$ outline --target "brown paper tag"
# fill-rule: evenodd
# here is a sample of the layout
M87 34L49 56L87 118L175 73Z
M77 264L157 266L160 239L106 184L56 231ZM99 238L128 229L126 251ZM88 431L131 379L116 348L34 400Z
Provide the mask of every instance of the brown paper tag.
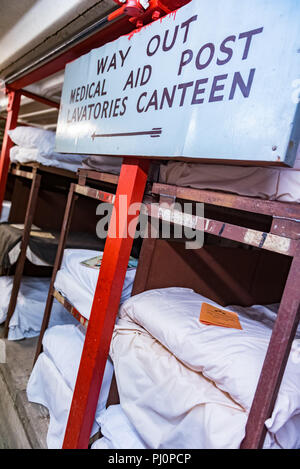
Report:
M213 325L222 327L233 328L242 330L242 328L237 314L236 313L221 309L217 307L207 303L203 303L201 309L199 321L204 324L209 325Z

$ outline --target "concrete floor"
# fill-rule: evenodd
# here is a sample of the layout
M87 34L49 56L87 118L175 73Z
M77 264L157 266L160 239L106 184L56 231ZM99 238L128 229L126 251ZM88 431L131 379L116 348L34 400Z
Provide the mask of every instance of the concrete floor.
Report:
M48 426L48 419L47 410L42 406L28 402L26 392L26 387L31 371L37 338L12 342L5 340L6 352L6 363L0 363L0 449L8 448L13 449L46 448L46 438ZM3 337L3 327L0 325L0 338Z

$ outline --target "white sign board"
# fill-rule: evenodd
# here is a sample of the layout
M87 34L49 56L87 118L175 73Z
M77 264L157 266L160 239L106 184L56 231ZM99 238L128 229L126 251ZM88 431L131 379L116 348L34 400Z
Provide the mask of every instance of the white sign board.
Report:
M300 118L299 103L300 81L300 0L193 0L189 5L133 33L93 50L66 66L65 77L58 123L56 145L59 152L127 156L235 160L254 162L282 162L293 165L300 137Z

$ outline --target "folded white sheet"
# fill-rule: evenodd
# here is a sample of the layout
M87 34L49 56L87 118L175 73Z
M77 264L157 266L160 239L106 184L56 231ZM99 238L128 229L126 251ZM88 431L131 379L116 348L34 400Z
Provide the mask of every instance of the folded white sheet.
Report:
M50 283L50 278L23 277L18 296L17 304L13 315L10 321L8 339L11 340L19 340L25 338L33 337L39 335ZM2 276L0 279L0 323L3 323L6 319L11 293L13 282L13 277L9 276ZM50 327L59 324L77 324L76 319L66 311L64 307L54 299L52 312L50 320Z
M124 320L119 320L115 330L111 346L110 355L113 360L120 398L121 406L139 435L145 442L146 448L157 449L185 448L198 449L237 448L243 436L247 417L246 412L227 395L201 374L191 370L183 365L180 361L148 333L134 323Z
M224 191L246 196L257 197L270 200L276 200L284 202L300 202L300 170L292 168L230 166L209 164L201 164L177 162L170 162L166 165L161 165L160 170L160 183L173 184L178 186Z
M14 143L22 147L29 149L38 149L43 155L51 154L54 149L55 145L55 132L53 131L30 126L17 126L16 128L8 131L9 136Z
M45 166L51 166L64 169L71 171L76 172L79 167L82 167L82 160L87 156L80 155L66 154L62 154L53 152L49 154L45 154L37 148L26 148L16 145L11 148L10 153L10 158L11 162L19 163L23 163L37 162L42 164Z
M147 448L162 449L168 448L203 449L238 449L244 436L248 413L233 401L229 394L222 391L211 381L204 377L202 373L194 371L187 367L141 327L129 321L120 319L115 329L110 353L114 364L121 405L135 429L135 439L139 439ZM263 447L268 449L287 448L299 448L300 414L293 416L276 434L268 432ZM123 428L115 428L113 437L98 444L110 445L122 439Z
M90 268L80 264L81 261L101 255L101 251L70 249L65 249L61 270L58 271L55 282L55 288L64 296L68 299L71 303L85 318L89 319L91 309L99 273L98 269ZM120 304L130 297L136 272L136 268L129 268L126 274Z
M29 401L35 403L40 404L48 409L50 418L47 436L47 447L50 449L61 449L67 421L73 393L66 383L54 364L43 352L39 357L33 369L27 387L27 396ZM98 425L94 423L92 433L96 433L100 429Z
M109 407L101 413L99 421L100 426L103 437L95 441L90 449L144 449L146 448L145 444L140 437L133 426L120 405L114 405Z
M77 375L79 365L84 342L84 334L79 326L68 325L64 326L58 326L47 329L43 339L43 352L39 357L32 371L27 387L27 395L30 402L35 402L43 405L48 408L50 416L50 422L47 437L47 444L49 449L58 448L62 447L63 440ZM108 360L106 366L94 423L91 435L95 434L99 428L100 416L106 405L112 377L113 369L112 362Z
M248 412L250 408L271 334L271 329L263 323L249 319L249 315L242 315L242 308L239 308L240 320L243 330L232 329L205 325L198 322L202 303L206 302L218 306L213 302L189 289L183 288L168 288L157 290L147 291L131 298L124 303L120 310L120 317L137 324L145 329L184 364L187 368L201 373L216 384L218 388L229 394L234 401L239 404ZM292 417L300 415L300 394L299 341L295 339L272 416L265 422L270 434L277 434ZM289 444L293 447L300 447L300 439L298 435Z

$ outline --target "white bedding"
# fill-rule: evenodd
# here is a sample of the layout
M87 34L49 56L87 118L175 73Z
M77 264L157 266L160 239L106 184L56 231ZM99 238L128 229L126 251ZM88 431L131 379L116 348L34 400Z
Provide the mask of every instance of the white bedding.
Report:
M123 159L118 157L103 156L97 155L92 155L85 159L82 166L85 168L110 173L116 174L120 174Z
M32 371L27 387L27 396L29 401L44 405L49 410L50 418L50 422L47 437L47 444L49 449L58 449L62 447L63 440L77 375L79 365L84 342L84 334L79 326L69 325L52 327L46 331L43 340L43 352L39 357ZM112 378L113 368L111 361L108 360L106 366L101 390L91 436L95 434L99 428L100 417L105 408Z
M50 278L23 277L18 296L17 304L14 312L9 324L9 329L8 340L19 340L25 338L34 337L39 335L50 283ZM2 276L0 279L0 324L6 320L13 282L13 277L9 276ZM54 300L52 312L50 320L50 327L59 324L77 324L76 319L66 311L64 307Z
M11 148L10 153L10 158L11 162L18 163L23 163L37 162L45 166L50 166L68 170L70 171L77 172L78 168L82 167L82 161L87 157L83 155L62 154L52 151L51 154L44 154L37 148L26 148L16 145Z
M4 200L2 205L2 209L0 219L0 223L7 222L9 217L11 206L11 202L9 201Z
M65 249L61 268L57 274L54 286L85 318L89 319L91 309L99 273L99 270L87 267L80 264L81 261L101 255L101 251L87 250ZM120 304L130 297L136 270L135 268L129 268L126 274Z
M263 199L274 200L285 202L300 202L300 159L298 168L253 167L200 164L177 162L170 162L166 165L161 165L160 170L160 183L173 184L179 186L223 191L230 192L245 196L258 197Z
M109 407L101 413L99 421L102 437L94 442L91 449L144 449L147 447L136 431L120 405L114 405Z
M173 447L181 441L200 447L238 447L243 438L246 420L252 401L271 333L271 329L265 323L248 319L252 310L263 318L265 310L259 306L251 307L245 315L242 308L237 308L243 330L230 329L200 324L199 319L202 302L214 303L189 289L181 288L170 288L145 292L127 300L120 309L120 319L116 327L111 347L111 356L114 362L122 407L131 421L150 447ZM300 448L300 395L299 340L295 340L272 416L266 423L268 430L267 447ZM195 440L183 440L184 430L190 437L196 433ZM203 421L203 432L199 430L199 421ZM268 322L272 315L267 315Z

